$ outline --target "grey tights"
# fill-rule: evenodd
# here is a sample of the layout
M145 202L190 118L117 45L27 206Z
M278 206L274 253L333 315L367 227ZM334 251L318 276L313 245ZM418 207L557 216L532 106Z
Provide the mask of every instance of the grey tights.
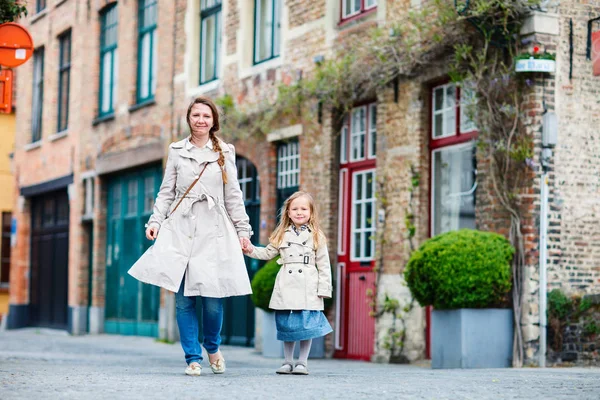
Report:
M312 342L312 339L300 341L300 350L299 355L298 362L302 363L306 365ZM295 344L297 342L284 342L284 351L285 363L293 364L293 356Z

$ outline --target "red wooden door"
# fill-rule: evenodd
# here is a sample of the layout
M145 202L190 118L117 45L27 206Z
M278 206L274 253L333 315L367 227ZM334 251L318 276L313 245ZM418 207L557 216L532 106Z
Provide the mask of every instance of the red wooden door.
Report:
M375 328L375 319L370 315L371 309L369 292L375 290L375 274L373 270L375 259L375 250L376 178L375 174L376 156L376 108L375 103L354 108L341 131L340 178L339 202L338 251L336 278L336 329L335 341L336 357L370 360L374 348Z

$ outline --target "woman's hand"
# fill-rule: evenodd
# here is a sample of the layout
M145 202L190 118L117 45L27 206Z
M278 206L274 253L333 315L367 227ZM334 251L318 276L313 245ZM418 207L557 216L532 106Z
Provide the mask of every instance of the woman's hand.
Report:
M243 237L239 239L242 250L245 254L248 254L252 252L254 248L249 239L250 238Z
M156 226L154 225L150 225L152 226L148 226L145 232L146 236L147 239L151 240L155 240L157 236L158 232L158 230Z

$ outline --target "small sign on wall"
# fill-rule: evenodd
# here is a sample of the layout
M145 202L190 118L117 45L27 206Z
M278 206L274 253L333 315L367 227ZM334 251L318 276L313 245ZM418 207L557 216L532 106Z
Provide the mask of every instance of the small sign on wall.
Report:
M596 76L600 76L600 31L592 32L592 55L593 75Z

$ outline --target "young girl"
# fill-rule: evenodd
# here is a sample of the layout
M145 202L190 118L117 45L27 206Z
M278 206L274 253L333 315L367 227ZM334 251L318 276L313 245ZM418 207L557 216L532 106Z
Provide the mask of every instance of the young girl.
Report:
M279 224L269 239L270 243L267 247L257 248L250 244L244 248L244 252L253 258L269 260L280 254L278 262L281 266L277 276L269 307L276 310L277 339L284 342L284 353L285 359L277 374L295 374L308 375L307 360L313 338L321 337L333 331L323 312L324 306L323 298L330 298L332 294L331 268L325 237L319 228L314 201L311 195L305 192L296 192L285 201ZM300 341L300 349L298 361L293 364L293 354L296 341Z

